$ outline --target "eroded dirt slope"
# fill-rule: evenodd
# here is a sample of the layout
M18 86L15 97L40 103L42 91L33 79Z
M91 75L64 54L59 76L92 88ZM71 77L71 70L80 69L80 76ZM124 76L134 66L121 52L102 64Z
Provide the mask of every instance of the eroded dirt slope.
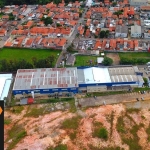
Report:
M32 150L48 150L54 149L58 146L64 146L64 149L73 150L105 150L109 149L113 150L117 149L126 150L150 150L150 110L146 109L126 109L124 105L120 104L110 105L95 107L90 108L78 111L73 113L68 110L62 111L57 111L49 113L43 113L44 110L42 105L38 106L35 111L33 107L25 106L21 112L16 114L9 110L5 110L5 121L10 120L5 125L5 149L21 150L25 149ZM99 133L99 128L105 128L107 132L107 137L99 135L104 133ZM40 116L32 114L32 108L35 113L39 109L42 113ZM17 138L14 137L17 136Z

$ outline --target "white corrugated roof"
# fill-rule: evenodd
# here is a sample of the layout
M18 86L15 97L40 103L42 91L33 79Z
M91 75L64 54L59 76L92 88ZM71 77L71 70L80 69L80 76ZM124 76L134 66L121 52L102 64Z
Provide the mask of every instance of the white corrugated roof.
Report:
M6 97L7 97L9 90L11 82L10 78L11 79L12 78L12 74L0 74L0 85L1 83L0 88L0 100L3 100L5 96Z
M110 83L111 81L110 76L108 70L108 68L104 68L90 67L92 68L88 68L84 69L85 83Z

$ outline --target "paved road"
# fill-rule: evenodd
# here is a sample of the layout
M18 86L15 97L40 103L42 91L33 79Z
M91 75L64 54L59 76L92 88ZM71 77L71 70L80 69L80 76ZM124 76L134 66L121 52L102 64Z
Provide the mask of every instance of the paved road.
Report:
M63 54L67 52L66 51L67 47L71 45L72 42L75 38L78 31L79 30L77 30L81 22L81 24L82 24L84 20L85 15L87 11L87 8L85 8L84 13L83 12L82 16L78 21L78 23L75 28L72 34L68 39L67 44L66 44L64 49L62 51L57 61L55 66L56 68L59 67L63 57Z
M105 105L109 104L113 104L120 103L128 101L130 102L132 101L136 101L136 98L139 98L141 101L141 98L144 98L145 100L150 99L150 93L143 94L135 93L130 93L126 94L113 95L105 96L100 96L96 98L96 99L92 97L90 98L83 98L78 100L80 105L83 107L97 106L107 104Z

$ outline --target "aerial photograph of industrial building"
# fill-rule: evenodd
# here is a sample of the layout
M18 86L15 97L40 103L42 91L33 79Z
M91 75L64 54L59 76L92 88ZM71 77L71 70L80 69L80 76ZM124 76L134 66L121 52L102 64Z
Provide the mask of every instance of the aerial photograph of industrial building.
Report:
M150 0L49 0L10 0L0 0L0 140L0 150L150 150Z

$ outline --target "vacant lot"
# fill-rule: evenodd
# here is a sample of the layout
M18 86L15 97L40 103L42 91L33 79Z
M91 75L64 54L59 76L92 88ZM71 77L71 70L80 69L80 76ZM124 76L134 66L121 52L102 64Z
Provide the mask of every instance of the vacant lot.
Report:
M32 49L16 48L4 48L0 50L0 60L4 59L8 60L12 60L16 59L16 60L20 59L24 59L28 61L29 62L31 62L32 58L35 57L38 59L47 58L49 56L54 55L57 59L58 55L57 54L61 52L58 50L42 49Z
M120 58L121 57L134 58L150 58L150 53L146 52L127 52L123 53L119 53Z
M134 65L138 65L136 64L141 65L145 64L150 61L150 53L146 52L127 52L125 53L119 53L120 59L120 64L127 65L131 64Z
M120 61L120 57L119 57L118 53L108 53L105 55L113 60L113 65L119 65Z
M76 61L74 66L92 66L97 65L97 57L99 56L89 56L77 55L76 57Z

